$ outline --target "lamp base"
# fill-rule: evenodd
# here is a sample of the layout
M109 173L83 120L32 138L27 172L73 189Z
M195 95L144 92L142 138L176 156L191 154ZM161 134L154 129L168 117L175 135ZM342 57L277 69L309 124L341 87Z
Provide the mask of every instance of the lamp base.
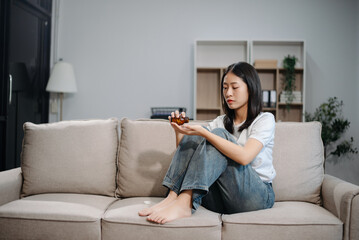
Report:
M60 97L60 121L64 120L63 119L63 114L62 116L63 111L62 113L63 105L63 99L64 93L59 93Z

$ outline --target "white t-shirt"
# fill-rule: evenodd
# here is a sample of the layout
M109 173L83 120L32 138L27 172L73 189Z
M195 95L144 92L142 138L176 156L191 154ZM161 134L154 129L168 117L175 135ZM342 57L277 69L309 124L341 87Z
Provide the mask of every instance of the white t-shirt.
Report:
M234 126L234 134L231 135L237 140L237 142L240 146L244 146L249 138L253 138L259 141L264 145L260 152L253 160L250 164L254 170L258 173L259 177L265 182L272 182L276 174L273 164L272 150L274 145L274 141L275 121L273 114L266 112L259 114L248 128L245 129L241 132L237 132L241 124ZM208 129L212 130L216 128L224 128L223 120L225 115L221 115L209 123Z

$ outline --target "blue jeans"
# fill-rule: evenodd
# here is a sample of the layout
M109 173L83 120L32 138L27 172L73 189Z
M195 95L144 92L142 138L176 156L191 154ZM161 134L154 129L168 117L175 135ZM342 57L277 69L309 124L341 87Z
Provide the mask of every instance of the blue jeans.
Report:
M253 169L250 164L244 166L226 157L204 138L199 136L191 136L185 135L181 141L173 158L170 166L163 181L163 185L178 194L185 190L193 190L192 200L193 212L201 205L210 210L215 212L228 214L251 211L269 208L273 206L275 198L271 183L264 183ZM211 132L234 143L237 143L227 130L218 127Z

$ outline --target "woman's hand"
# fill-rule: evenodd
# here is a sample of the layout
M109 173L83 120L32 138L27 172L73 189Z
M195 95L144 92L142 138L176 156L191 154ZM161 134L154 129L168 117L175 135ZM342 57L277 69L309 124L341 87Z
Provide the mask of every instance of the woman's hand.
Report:
M190 125L186 124L182 125L178 125L177 123L173 122L171 122L171 118L179 118L180 116L184 118L186 116L185 112L179 113L179 111L176 111L171 113L171 116L168 117L170 123L176 134L176 145L178 146L184 135L198 135L202 136L201 132L206 130L201 126L199 125Z
M190 125L186 124L182 125L178 125L178 124L174 122L170 122L171 125L177 134L192 135L197 135L202 136L203 131L205 131L205 130L202 126L198 125ZM172 117L173 118L178 118L180 117L185 118L186 116L185 112L182 112L181 114L177 111L171 113L171 116L168 117L170 121Z
M178 118L182 117L180 118L185 118L186 114L185 112L182 112L181 115L177 109L175 112L171 112L171 114L172 115L168 116L168 118L170 121L171 124L171 118Z
M180 126L175 123L171 122L171 124L175 131L182 134L187 135L196 135L203 136L203 132L207 130L206 129L199 125L191 125L187 124L183 125Z

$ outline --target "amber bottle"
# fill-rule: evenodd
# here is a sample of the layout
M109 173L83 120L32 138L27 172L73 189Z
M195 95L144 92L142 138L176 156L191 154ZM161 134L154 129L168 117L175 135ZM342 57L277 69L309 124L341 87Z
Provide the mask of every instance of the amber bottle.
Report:
M170 121L178 124L179 125L184 125L182 124L187 123L189 122L189 118L187 117L180 116L179 118L174 117L174 118L171 117Z

